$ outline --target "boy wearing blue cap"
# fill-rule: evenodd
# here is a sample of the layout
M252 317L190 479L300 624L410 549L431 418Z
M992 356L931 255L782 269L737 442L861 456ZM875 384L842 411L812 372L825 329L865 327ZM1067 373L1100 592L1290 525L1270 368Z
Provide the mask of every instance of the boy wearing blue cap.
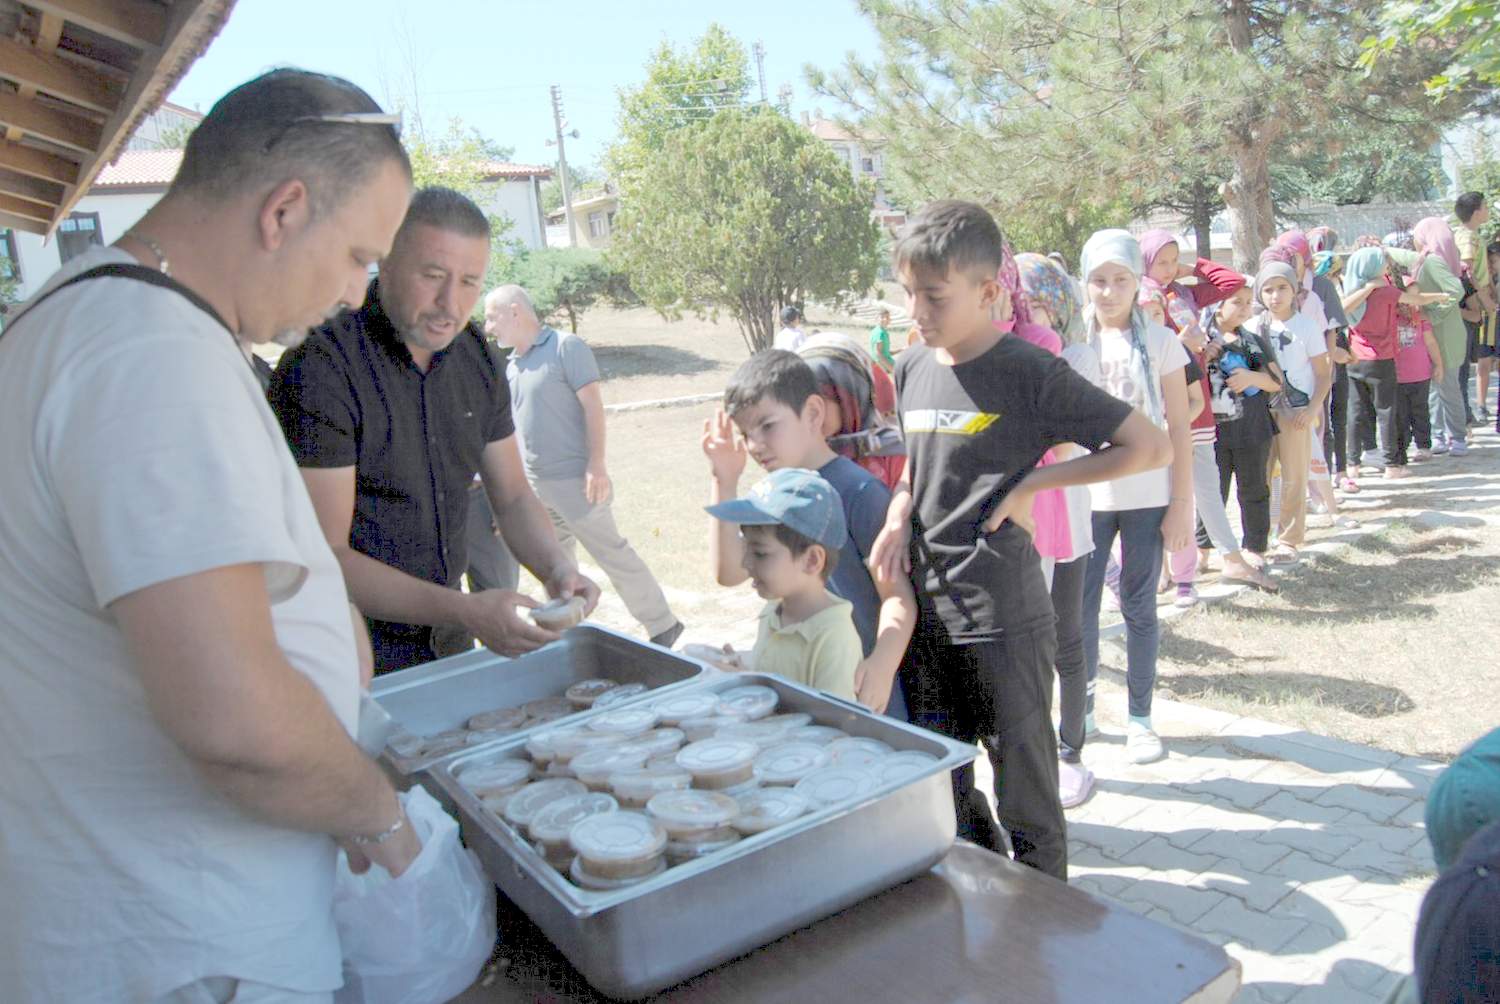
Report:
M739 527L744 542L742 564L759 596L769 601L762 613L752 659L755 670L804 684L848 700L855 700L855 670L862 657L861 640L853 624L851 603L830 593L826 586L847 533L840 497L831 485L811 470L783 467L755 485L747 496L706 507L708 514Z

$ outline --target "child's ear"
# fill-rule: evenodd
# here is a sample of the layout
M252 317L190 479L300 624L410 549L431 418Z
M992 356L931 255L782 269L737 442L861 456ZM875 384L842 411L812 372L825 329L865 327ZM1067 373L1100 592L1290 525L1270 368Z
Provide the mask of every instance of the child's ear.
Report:
M827 562L827 551L822 545L814 544L806 549L799 558L800 570L809 575L820 575Z
M995 307L1000 301L1004 288L993 276L982 281L980 292L980 303L987 311Z
M815 393L807 398L803 405L801 416L811 428L821 434L824 416L826 409L826 403L821 394Z

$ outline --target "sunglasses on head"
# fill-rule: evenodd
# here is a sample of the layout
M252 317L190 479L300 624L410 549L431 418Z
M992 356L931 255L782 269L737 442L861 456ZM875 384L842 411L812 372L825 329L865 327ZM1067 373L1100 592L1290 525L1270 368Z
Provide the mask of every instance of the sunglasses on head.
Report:
M399 141L403 121L401 113L369 112L347 112L300 116L292 119L269 139L262 150L263 154L269 154L292 128L308 124L345 124L387 126L391 129L395 138Z

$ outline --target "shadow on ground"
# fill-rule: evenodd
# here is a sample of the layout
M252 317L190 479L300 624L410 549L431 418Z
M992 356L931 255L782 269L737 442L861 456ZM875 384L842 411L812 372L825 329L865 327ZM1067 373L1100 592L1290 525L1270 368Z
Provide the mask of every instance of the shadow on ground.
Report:
M715 360L687 350L659 344L639 345L601 345L593 348L602 375L606 380L643 376L695 375L719 369L722 364Z

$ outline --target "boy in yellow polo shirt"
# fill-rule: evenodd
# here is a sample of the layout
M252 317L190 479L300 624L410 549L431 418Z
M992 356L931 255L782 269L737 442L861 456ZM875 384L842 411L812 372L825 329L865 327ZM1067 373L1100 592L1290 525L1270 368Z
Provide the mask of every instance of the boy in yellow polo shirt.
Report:
M855 700L855 671L863 655L849 602L830 593L826 585L847 534L842 504L836 490L815 472L799 468L780 468L753 487L749 495L705 508L716 519L739 525L744 544L743 566L759 596L769 601L762 613L752 659L755 671L802 683L851 701Z

